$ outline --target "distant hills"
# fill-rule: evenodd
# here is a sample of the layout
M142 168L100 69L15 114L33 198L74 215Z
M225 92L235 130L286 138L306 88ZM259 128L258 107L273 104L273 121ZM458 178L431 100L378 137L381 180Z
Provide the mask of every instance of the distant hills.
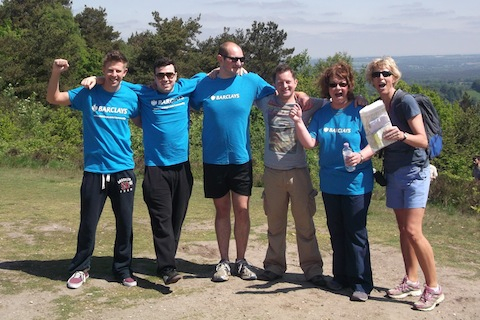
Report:
M471 82L480 79L480 54L474 55L435 55L413 56L393 56L402 74L402 79L409 83L414 82L428 82L432 81L451 82ZM364 67L376 57L362 57L358 58L353 58L353 67L358 70Z

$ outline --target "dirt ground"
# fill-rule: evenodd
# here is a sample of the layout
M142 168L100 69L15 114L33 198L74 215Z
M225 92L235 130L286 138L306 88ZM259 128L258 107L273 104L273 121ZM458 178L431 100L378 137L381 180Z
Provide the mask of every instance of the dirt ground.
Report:
M138 286L134 288L125 288L125 290L137 290L136 301L132 306L121 308L114 306L100 310L87 310L69 319L224 319L228 318L243 319L388 319L476 319L480 318L479 280L472 281L473 275L465 271L439 266L437 271L446 296L446 300L431 312L423 312L412 310L412 304L418 299L411 297L401 300L393 300L385 297L385 290L400 281L403 274L402 258L399 249L371 243L373 271L375 288L367 302L350 302L349 297L351 292L347 290L337 293L315 287L306 281L300 269L295 244L289 244L287 249L288 271L281 280L270 283L259 281L244 281L237 277L231 277L229 281L222 283L213 283L210 279L218 258L216 241L184 244L178 250L178 267L184 278L177 283L166 287L159 279L154 285L147 277L145 263L153 264L153 258L135 258L133 267L138 280ZM85 285L76 290L66 289L65 280L58 279L52 292L24 292L20 294L0 297L0 319L49 319L56 316L54 309L55 300L61 295L68 295L73 298L85 295L89 287L94 286L105 288L116 286L120 284L92 275ZM261 267L266 248L264 243L252 238L247 253L247 258L252 265ZM327 277L331 277L331 252L322 252L324 260L324 272ZM149 290L157 290L159 295L154 298L141 298ZM14 271L2 269L0 271L1 278ZM233 240L230 248L235 249ZM233 249L231 257L236 257Z

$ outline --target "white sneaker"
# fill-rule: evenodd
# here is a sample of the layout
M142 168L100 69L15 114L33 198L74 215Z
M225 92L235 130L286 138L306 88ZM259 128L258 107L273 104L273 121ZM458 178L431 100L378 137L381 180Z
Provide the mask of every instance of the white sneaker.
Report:
M236 275L240 277L241 279L246 280L254 280L258 279L256 274L252 269L252 268L245 259L243 259L241 260L236 261L235 266Z
M217 282L221 282L228 281L231 274L231 270L230 267L229 262L225 260L221 260L217 265L216 267L216 271L212 277L212 281Z

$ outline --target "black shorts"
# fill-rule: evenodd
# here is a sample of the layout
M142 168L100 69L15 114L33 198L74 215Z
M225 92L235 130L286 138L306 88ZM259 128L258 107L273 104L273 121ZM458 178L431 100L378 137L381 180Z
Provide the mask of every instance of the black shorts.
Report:
M226 195L230 190L238 194L246 196L250 196L251 194L253 183L252 162L250 161L244 164L236 165L232 164L228 165L222 165L208 164L204 163L204 192L206 198L220 198Z

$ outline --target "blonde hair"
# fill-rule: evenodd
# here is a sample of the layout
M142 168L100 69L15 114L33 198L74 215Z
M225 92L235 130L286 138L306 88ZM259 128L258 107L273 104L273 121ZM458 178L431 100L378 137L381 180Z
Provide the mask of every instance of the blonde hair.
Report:
M372 72L376 69L388 69L392 74L395 79L393 82L394 86L401 78L401 72L398 67L395 61L392 57L388 56L383 56L385 57L375 59L370 62L366 68L365 73L366 79L371 85L373 82Z

